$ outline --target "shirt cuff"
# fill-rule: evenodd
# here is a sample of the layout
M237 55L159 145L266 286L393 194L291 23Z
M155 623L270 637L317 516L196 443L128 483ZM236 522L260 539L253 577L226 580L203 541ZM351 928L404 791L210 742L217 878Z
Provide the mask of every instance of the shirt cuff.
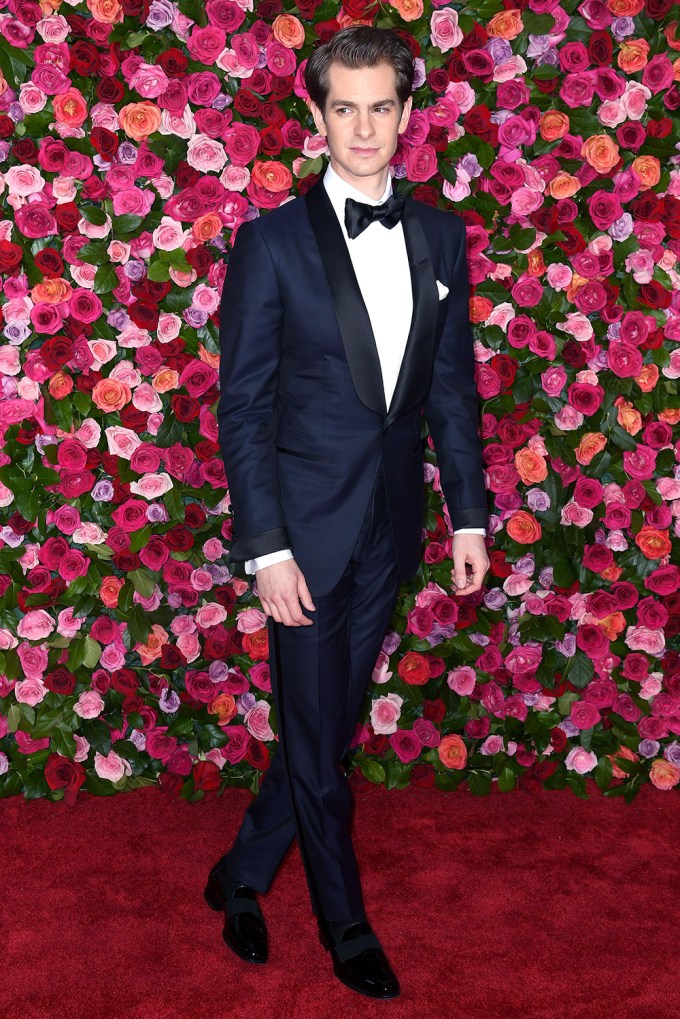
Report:
M486 537L486 529L478 528L469 528L459 528L454 531L453 534L467 533L474 534L478 534Z
M252 574L265 567L293 558L293 554L291 549L283 549L246 561L245 564L245 573Z

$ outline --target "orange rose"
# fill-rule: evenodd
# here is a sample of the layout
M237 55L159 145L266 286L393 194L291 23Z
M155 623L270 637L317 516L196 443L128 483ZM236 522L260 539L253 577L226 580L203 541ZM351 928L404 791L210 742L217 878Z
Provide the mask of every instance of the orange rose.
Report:
M543 456L531 449L524 447L516 452L514 460L516 469L523 483L529 485L534 484L543 480L547 477L548 471L546 462Z
M116 608L118 604L119 593L125 582L121 578L114 576L103 576L99 592L101 600L106 607L111 608Z
M50 304L57 304L70 300L72 293L72 287L68 282L60 278L50 278L35 286L31 292L31 298L34 303L42 302Z
M198 345L198 355L200 360L214 368L219 370L220 358L220 354L216 352L209 352L200 342Z
M264 627L248 634L244 634L243 639L243 650L254 660L265 660L269 657L268 638L268 629Z
M568 115L565 112L556 110L549 110L542 114L539 120L539 128L541 136L545 141L552 142L562 137L569 131L570 123Z
M617 419L620 426L631 435L635 435L642 427L642 417L639 411L622 397L617 397L614 403L618 406Z
M129 137L137 141L145 140L160 127L161 119L161 113L158 107L148 101L127 104L119 112L119 122L121 127Z
M467 761L467 749L461 736L457 734L450 734L443 737L437 749L439 757L446 768L457 770L463 770Z
M98 409L109 412L120 411L131 399L131 389L127 384L112 378L103 378L93 387L91 397Z
M599 173L606 174L619 164L620 156L619 147L608 135L600 134L591 136L584 141L581 148L581 154L592 167Z
M671 425L675 425L680 423L680 408L668 408L660 411L658 415L659 419L662 420Z
M644 69L648 61L650 46L646 40L638 39L631 39L627 40L622 40L617 58L617 63L620 69L629 75L636 73Z
M636 158L633 162L631 167L640 181L643 190L653 187L659 182L661 174L660 165L658 158L651 155L644 155Z
M649 559L659 559L670 554L672 546L668 536L668 530L662 530L649 526L643 526L637 534L635 540L638 547L645 557Z
M96 21L111 24L123 20L123 9L118 0L87 0L87 6Z
M297 17L289 14L281 14L276 17L272 24L272 31L275 39L287 48L299 49L303 46L305 39L305 32L304 27Z
M476 295L469 300L470 319L474 323L482 323L490 316L493 310L493 302L488 298Z
M680 768L671 762L657 757L653 762L650 771L650 780L657 789L664 790L668 790L676 786L680 781Z
M73 378L59 369L49 380L48 388L51 396L56 400L63 399L72 392L74 384L72 379Z
M580 181L574 176L564 171L560 171L549 182L548 189L551 196L556 199L570 198L579 191L581 187Z
M399 676L408 684L421 686L427 683L431 677L429 664L426 658L418 652L408 651L399 662L398 669Z
M212 240L220 234L223 228L223 224L218 214L214 212L211 212L198 217L193 223L191 228L193 237L200 242Z
M169 638L167 632L158 624L152 624L151 632L145 644L136 644L134 648L138 653L144 665L147 665L161 656L163 645L169 642Z
M627 747L623 745L613 754L607 755L612 762L612 772L613 776L619 779L623 779L627 777L627 773L622 770L616 763L616 758L622 758L634 762L639 760L639 755L638 755Z
M623 571L622 567L612 564L612 565L604 569L600 572L600 576L606 580L613 582L619 580Z
M517 38L523 29L523 25L520 11L516 9L504 10L493 16L487 24L486 29L488 35L505 39L510 40Z
M604 631L611 642L626 628L626 622L625 617L622 612L617 611L605 617L598 619L597 623Z
M606 7L615 17L634 17L642 11L644 7L644 0L607 0Z
M535 249L527 254L527 270L528 274L534 277L540 277L545 273L546 269L543 253L539 249Z
M530 512L523 510L517 510L508 520L506 524L506 530L509 537L513 540L521 544L531 544L540 539L542 534L541 525Z
M391 0L391 6L396 9L404 21L414 21L419 19L423 15L424 7L423 0Z
M589 432L584 434L575 451L576 458L579 463L583 465L589 464L596 454L606 447L607 441L604 435L598 432Z
M208 711L218 715L218 725L226 725L237 714L235 698L231 695L226 693L221 693L209 704Z
M56 121L70 127L80 127L88 117L88 108L84 98L78 89L71 87L64 93L53 96L53 107Z
M156 392L161 393L167 392L177 388L179 384L179 374L176 370L168 368L161 368L152 376L152 386Z
M276 160L264 161L256 159L252 172L252 181L257 185L273 192L280 192L289 189L292 184L292 175L290 170L282 163Z
M666 25L663 29L669 48L676 50L680 50L680 22L676 21L672 21Z
M640 388L644 392L649 392L653 390L657 384L659 377L659 368L655 363L643 365L642 370L635 380Z

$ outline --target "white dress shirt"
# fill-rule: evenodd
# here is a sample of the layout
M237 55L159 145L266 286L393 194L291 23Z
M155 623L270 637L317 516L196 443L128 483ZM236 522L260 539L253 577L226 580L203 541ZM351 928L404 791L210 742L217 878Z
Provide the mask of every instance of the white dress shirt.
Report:
M355 188L338 175L329 163L324 176L323 182L342 229L357 280L370 320L379 358L387 408L389 408L396 384L408 337L413 310L411 276L402 224L398 223L390 230L378 222L372 222L357 238L349 238L344 222L345 202L348 197L370 205L382 204L392 193L392 182L389 176L383 193L379 199L372 198ZM284 549L246 561L244 570L251 574L264 567L294 557L291 549ZM454 533L474 533L483 535L487 532L481 528L459 528ZM381 280L387 281L385 286L375 285Z

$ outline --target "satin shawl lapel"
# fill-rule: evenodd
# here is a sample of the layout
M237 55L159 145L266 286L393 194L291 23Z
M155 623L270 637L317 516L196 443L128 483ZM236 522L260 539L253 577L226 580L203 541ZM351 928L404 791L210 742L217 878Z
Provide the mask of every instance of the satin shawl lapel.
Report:
M407 198L402 222L411 275L413 298L413 311L408 338L389 412L386 407L383 382L378 353L369 317L354 271L343 233L323 183L320 179L306 194L306 205L332 298L353 383L360 399L367 407L383 416L388 425L403 412L425 398L430 379L434 351L438 296L435 276L424 232L413 200Z

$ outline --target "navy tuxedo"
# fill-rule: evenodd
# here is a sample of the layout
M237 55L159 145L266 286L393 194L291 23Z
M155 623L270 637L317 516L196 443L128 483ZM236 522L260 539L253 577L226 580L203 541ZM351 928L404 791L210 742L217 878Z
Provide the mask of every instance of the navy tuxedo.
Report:
M464 222L458 217L407 199L402 222L412 281L413 317L395 392L387 409L375 339L339 221L321 180L305 195L239 228L224 284L221 324L221 393L217 417L234 521L231 561L242 562L289 546L305 577L316 608L311 626L287 627L269 618L270 663L280 745L225 861L232 875L261 892L266 891L294 835L298 837L315 913L329 922L361 919L364 914L358 871L350 840L351 792L341 767L394 606L400 584L414 574L420 562L424 490L420 423L423 408L436 447L443 489L454 527L485 527L487 520L470 324ZM437 279L450 289L440 301Z
M420 561L424 493L420 423L423 407L437 453L442 485L453 527L486 527L487 507L477 426L478 406L468 306L468 285L464 223L460 218L407 198L402 222L412 275L413 318L399 377L389 410L385 405L379 360L369 320L342 232L321 180L303 196L239 228L224 287L221 332L221 397L218 411L219 437L231 493L234 533L230 557L235 563L290 546L313 595L327 593L339 579L358 535L379 464L383 466L400 579L406 580L414 574ZM438 300L437 278L450 289L444 300Z

